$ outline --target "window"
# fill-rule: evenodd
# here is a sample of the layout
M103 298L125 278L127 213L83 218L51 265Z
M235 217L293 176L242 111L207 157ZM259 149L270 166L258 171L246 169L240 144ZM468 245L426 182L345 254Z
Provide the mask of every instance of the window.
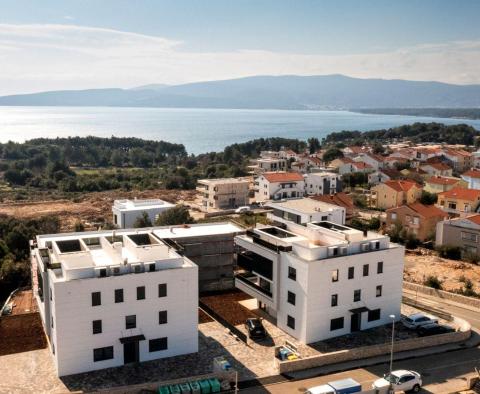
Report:
M339 278L338 279L339 274L339 270L337 269L335 270L333 270L331 275L332 281L333 282L337 282Z
M113 359L113 346L108 346L110 347L105 347L101 348L93 349L93 354L94 362L102 361L104 360Z
M397 214L395 213L391 213L391 220L395 221L397 218Z
M361 300L361 291L359 288L358 290L354 290L354 294L353 301L356 302L357 302Z
M338 294L335 294L331 295L331 306L334 307L338 305Z
M383 286L379 285L377 286L376 287L376 297L381 297L382 295L382 287Z
M164 337L160 338L149 340L149 352L154 352L168 349L168 339L167 337Z
M330 327L330 331L332 331L345 328L344 327L344 318L343 317L332 319L331 320Z
M129 315L125 317L125 323L126 329L132 329L136 328L136 315Z
M167 284L165 283L163 284L159 284L158 287L158 296L161 297L166 297L167 295Z
M160 311L159 314L159 324L166 324L168 319L167 318L167 311Z
M295 318L291 317L293 316L287 315L287 326L291 328L291 329L295 329Z
M368 311L368 322L375 321L380 319L381 311L380 309L374 309L376 310L372 310Z
M369 275L369 264L365 264L364 266L363 264L363 275L364 277Z
M151 263L147 266L149 267L149 272L154 272L156 267L156 264L155 263Z
M141 286L137 287L137 300L141 300L145 299L145 286Z
M419 223L419 219L420 221L419 217L415 217L417 216L413 217L413 224L418 225Z
M115 303L122 303L124 300L123 289L115 289L114 295L115 297Z
M296 281L296 269L292 267L288 267L288 278L293 280Z
M92 292L91 294L92 302L92 306L97 306L101 305L101 292Z
M477 236L476 234L462 231L461 234L461 239L466 241L475 242L476 244L477 240Z
M383 262L378 262L377 265L377 274L382 274L383 272Z
M348 270L348 279L354 279L354 267L349 267Z
M54 328L54 318L52 315L51 320L51 328Z
M296 294L292 292L288 291L287 298L287 302L293 305L295 305L296 301Z
M92 322L92 333L94 334L98 334L102 333L102 320L95 320L93 321Z

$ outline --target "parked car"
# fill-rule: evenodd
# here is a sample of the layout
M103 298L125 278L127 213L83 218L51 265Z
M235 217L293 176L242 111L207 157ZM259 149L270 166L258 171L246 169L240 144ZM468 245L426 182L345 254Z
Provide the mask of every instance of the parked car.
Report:
M257 318L250 318L245 321L245 326L247 330L249 338L254 339L261 339L266 337L266 332L265 328L264 328L261 320Z
M377 389L388 387L391 383L394 392L401 391L409 392L407 391L419 392L422 385L422 381L421 376L418 372L407 370L397 370L387 374L385 374L383 378L378 379L373 383L372 388Z
M447 333L455 331L454 328L444 325L440 325L436 323L431 323L420 326L417 330L419 336L427 336Z
M235 213L243 213L248 212L252 209L248 206L240 206L242 207L238 207L235 211Z
M410 315L407 317L402 317L402 322L405 327L412 329L416 329L424 325L434 323L438 323L438 318L434 317L435 316L428 315L421 313L417 313Z
M326 384L309 388L304 394L345 394L356 393L361 392L361 384L354 380L355 379L348 378L340 380L331 382Z

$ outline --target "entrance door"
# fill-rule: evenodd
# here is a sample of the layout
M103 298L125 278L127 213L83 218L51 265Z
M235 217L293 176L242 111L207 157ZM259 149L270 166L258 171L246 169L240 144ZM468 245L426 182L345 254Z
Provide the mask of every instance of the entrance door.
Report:
M124 348L124 364L139 362L139 346L138 341L131 341L133 342L128 342L123 344Z
M359 313L353 313L351 316L351 332L353 332L360 331L361 327L361 314Z

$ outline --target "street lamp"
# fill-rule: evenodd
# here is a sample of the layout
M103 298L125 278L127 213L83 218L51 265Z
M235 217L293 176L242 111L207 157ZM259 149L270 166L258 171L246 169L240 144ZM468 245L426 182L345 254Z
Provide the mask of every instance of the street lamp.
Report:
M389 316L392 320L392 333L391 342L390 361L390 374L392 373L393 359L393 352L394 340L395 322L395 315L389 315Z

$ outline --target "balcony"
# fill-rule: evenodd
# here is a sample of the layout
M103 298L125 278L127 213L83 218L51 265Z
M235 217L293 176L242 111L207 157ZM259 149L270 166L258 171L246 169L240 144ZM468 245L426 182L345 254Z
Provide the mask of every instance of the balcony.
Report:
M256 283L257 277L251 274L235 274L235 286L241 290L263 302L272 303L273 295L270 288L266 288L261 286Z
M273 241L269 241L260 237L260 235L251 230L247 230L246 235L251 238L254 244L257 244L261 246L271 250L275 252L279 252L281 251L285 252L289 252L292 250L292 246L288 246L280 245L273 243Z

